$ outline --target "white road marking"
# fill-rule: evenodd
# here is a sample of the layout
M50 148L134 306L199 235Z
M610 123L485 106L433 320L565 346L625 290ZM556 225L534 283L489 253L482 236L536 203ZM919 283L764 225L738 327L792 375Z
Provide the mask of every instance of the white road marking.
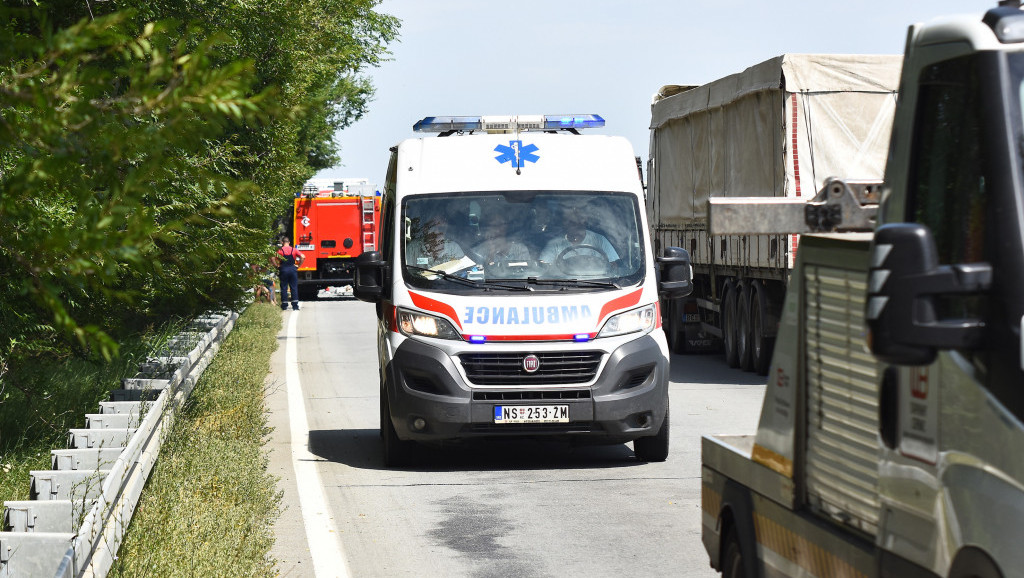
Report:
M286 346L286 380L290 426L292 462L297 486L300 506L315 574L318 578L334 577L349 578L348 567L339 535L328 508L317 466L320 459L311 453L308 448L309 430L297 362L297 347L296 330L299 311L290 311L289 315Z

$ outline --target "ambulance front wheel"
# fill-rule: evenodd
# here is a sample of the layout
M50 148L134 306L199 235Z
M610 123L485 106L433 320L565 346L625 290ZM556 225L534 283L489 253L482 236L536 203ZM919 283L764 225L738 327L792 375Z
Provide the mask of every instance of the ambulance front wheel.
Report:
M380 434L382 439L384 464L387 467L395 467L404 465L408 462L411 451L411 445L416 442L399 439L391 419L389 405L386 392L382 387L380 394Z
M669 408L666 401L666 411L664 420L661 427L656 435L648 437L639 438L633 441L634 453L638 460L646 462L662 462L666 460L669 452L669 437L670 429Z

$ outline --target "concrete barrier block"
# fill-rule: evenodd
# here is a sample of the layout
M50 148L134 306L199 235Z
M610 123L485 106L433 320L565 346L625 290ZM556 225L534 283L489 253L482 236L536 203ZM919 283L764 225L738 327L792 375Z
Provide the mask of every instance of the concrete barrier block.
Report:
M75 532L80 525L83 514L81 504L77 505L78 512L70 500L62 500L42 501L31 500L27 501L4 501L4 523L3 530L7 532Z
M116 447L110 448L66 449L51 450L51 467L55 470L85 470L108 469L114 463L124 450L124 448Z
M65 553L73 544L74 534L68 533L6 532L0 532L0 577L51 577L56 575Z
M109 471L105 470L80 471L74 470L43 470L30 472L31 482L30 495L32 499L41 501L56 500L92 500L99 496L104 479Z
M141 420L138 414L129 414L131 413L117 414L112 413L104 414L101 413L97 414L85 414L85 429L126 429L138 426Z
M135 428L128 428L124 429L70 429L68 447L72 449L96 448L105 447L118 447L123 448L136 430Z

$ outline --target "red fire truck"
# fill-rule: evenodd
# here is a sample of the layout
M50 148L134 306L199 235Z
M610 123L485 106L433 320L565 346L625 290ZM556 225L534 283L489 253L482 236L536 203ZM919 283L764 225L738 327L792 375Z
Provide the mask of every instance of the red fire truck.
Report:
M317 296L322 289L330 289L336 293L350 287L353 280L355 258L364 252L376 250L380 208L380 191L365 179L349 179L337 181L308 181L296 195L290 234L294 245L307 257L298 271L300 296L305 299Z

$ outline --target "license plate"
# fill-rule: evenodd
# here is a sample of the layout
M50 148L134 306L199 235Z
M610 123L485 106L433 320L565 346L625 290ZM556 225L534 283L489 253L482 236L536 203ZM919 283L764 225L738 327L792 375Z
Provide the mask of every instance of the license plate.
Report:
M565 423L569 423L569 405L514 405L512 406L494 406L494 424Z

